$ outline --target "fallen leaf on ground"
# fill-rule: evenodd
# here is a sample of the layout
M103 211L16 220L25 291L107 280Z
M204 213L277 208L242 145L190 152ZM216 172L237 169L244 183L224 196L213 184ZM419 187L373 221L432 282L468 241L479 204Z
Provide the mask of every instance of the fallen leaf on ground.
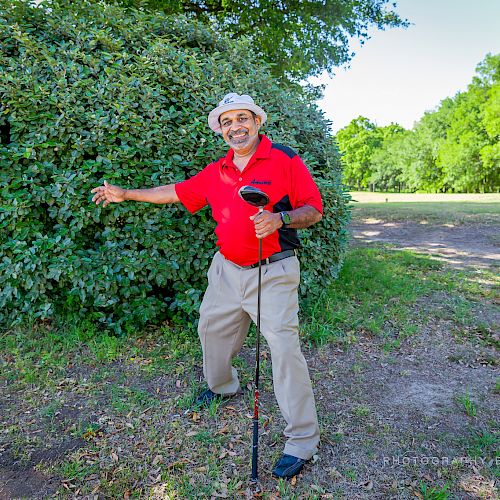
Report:
M373 488L373 482L370 480L364 482L359 485L360 486L367 490L372 490Z
M170 469L175 468L179 466L186 465L184 464L189 463L189 460L187 459L181 459L181 460L173 462L165 466L165 469Z

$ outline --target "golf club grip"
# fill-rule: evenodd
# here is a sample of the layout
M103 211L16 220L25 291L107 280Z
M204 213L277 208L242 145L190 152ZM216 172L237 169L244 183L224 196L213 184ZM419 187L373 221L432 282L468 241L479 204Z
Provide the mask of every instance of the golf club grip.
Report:
M252 473L251 478L255 481L258 477L258 464L257 466L258 460L258 416L256 419L254 416L253 423L253 435L252 458Z

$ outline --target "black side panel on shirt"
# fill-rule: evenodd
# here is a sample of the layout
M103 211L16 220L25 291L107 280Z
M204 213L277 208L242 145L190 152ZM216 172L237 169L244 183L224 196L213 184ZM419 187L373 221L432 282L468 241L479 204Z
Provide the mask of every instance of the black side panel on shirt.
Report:
M284 153L291 159L295 157L297 155L293 149L287 146L282 145L278 143L272 143L272 149L276 149L283 152Z
M281 227L278 231L279 241L281 251L298 248L300 246L300 242L297 234L297 230L293 228L286 228ZM290 211L294 208L291 205L288 195L286 195L273 206L273 212L278 213L284 211Z

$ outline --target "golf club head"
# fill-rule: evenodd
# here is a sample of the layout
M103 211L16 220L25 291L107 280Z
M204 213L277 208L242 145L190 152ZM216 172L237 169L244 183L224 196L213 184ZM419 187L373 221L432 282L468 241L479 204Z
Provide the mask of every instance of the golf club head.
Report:
M244 201L253 206L261 208L269 203L269 196L264 192L259 189L252 186L243 186L239 189L238 194Z

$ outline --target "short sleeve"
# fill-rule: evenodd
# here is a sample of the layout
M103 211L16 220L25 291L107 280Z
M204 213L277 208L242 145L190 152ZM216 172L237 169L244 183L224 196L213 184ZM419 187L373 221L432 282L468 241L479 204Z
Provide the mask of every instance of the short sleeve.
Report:
M207 191L210 184L210 178L213 164L210 164L197 174L190 178L182 182L175 184L176 193L180 201L190 213L194 213L201 209L207 205Z
M313 207L323 214L323 209L321 196L318 188L305 164L303 162L297 154L291 161L291 186L290 201L293 208L298 208L308 204Z

